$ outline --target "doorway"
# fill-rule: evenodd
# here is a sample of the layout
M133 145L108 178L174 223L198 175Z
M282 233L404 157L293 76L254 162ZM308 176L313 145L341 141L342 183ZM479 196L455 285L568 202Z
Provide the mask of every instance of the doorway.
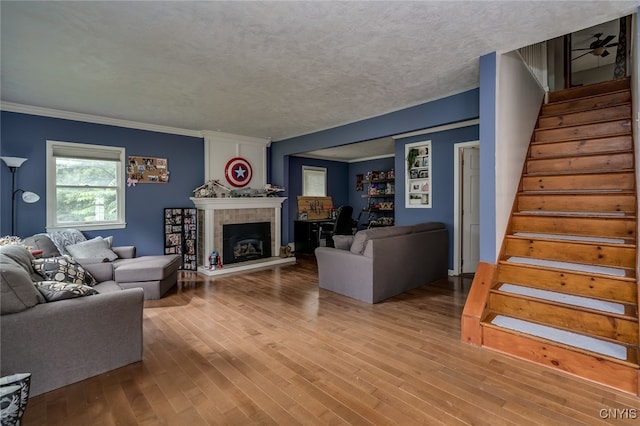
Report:
M479 141L473 141L454 144L454 230L453 275L474 274L479 260L479 187L480 167L479 162L480 148Z

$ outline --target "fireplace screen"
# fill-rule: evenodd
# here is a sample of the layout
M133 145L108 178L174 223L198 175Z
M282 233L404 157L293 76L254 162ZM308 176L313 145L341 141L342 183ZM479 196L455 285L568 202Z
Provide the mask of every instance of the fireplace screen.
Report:
M270 222L260 222L256 223L251 223L223 225L223 260L225 264L229 264L264 258L271 257L271 243Z

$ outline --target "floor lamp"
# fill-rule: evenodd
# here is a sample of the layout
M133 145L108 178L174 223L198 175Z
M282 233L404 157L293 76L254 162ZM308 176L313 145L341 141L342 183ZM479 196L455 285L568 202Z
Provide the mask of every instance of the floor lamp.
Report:
M15 174L17 170L28 158L12 157L1 156L0 159L2 159L9 168L12 176L12 189L11 212L11 235L15 235L15 194L22 191L22 200L27 203L35 203L41 198L35 193L15 188Z

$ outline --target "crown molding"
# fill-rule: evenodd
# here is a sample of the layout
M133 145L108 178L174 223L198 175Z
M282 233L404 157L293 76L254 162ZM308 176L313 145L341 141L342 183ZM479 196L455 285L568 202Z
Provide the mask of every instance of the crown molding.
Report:
M227 133L218 131L203 130L201 133L205 140L215 143L246 144L257 145L257 146L266 147L270 146L272 140L265 138L259 138Z
M203 138L203 132L198 130L194 130L158 125L125 120L80 113L27 105L8 102L0 102L0 109L4 111L49 117L77 121L136 129L164 133Z

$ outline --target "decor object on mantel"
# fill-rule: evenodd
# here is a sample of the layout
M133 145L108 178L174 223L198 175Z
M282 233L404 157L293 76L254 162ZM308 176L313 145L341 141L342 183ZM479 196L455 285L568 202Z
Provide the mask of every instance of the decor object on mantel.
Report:
M227 196L237 198L242 197L256 197L275 196L276 193L285 191L283 187L277 186L270 184L266 184L263 189L241 188L243 189L231 189L220 183L220 181L216 179L217 180L210 180L199 187L193 190L194 197L199 198L216 198L219 196L217 190L222 190L225 192L220 192L220 197L223 198Z

